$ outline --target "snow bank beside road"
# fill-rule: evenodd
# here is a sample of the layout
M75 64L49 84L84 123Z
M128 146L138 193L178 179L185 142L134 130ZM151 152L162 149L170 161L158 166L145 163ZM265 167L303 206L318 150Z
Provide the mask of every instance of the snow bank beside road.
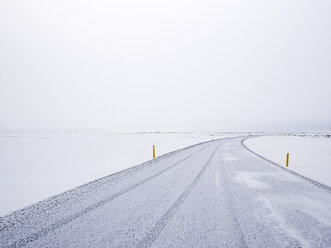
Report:
M245 145L250 149L260 155L285 167L286 163L286 153L290 153L289 160L289 169L298 173L306 177L310 178L326 185L331 186L331 138L321 137L309 137L287 136L266 136L262 137L250 138L245 141Z

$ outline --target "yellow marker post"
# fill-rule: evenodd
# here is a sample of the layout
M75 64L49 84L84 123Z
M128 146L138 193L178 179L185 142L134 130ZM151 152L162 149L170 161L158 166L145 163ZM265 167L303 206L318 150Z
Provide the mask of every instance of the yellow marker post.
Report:
M287 153L286 163L286 167L288 167L289 161L289 153Z
M153 158L155 158L155 145L153 145Z

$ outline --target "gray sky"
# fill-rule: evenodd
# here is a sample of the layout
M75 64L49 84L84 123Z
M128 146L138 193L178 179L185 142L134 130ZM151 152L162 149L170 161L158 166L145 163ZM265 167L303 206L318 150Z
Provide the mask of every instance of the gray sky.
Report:
M0 129L66 129L105 128L114 131L205 131L272 130L312 130L331 129L331 0L308 0L214 1L155 0L81 1L30 1L0 0Z

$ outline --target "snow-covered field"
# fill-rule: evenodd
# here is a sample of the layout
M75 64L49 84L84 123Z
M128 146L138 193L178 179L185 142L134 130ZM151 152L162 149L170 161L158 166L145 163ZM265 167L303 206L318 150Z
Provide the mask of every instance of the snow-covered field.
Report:
M0 132L0 217L13 211L85 183L139 164L152 159L152 145L156 145L156 156L198 143L211 140L213 135L214 139L230 136L237 136L241 134L222 133L218 134L208 133L109 133L100 131L90 132Z
M245 142L246 146L258 154L281 165L286 166L286 154L289 153L289 169L298 173L306 177L310 178L326 185L331 186L331 138L327 138L326 136L301 136L267 136L263 137L259 137L247 139Z

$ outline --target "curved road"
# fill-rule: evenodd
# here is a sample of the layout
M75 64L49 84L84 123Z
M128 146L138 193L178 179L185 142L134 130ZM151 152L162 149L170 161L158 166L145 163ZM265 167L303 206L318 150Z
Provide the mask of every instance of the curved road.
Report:
M203 143L174 152L132 168L103 178L43 201L4 217L0 218L0 247L183 247L331 247L331 193L329 188L316 185L274 165L250 152L241 145L242 138L230 138Z

